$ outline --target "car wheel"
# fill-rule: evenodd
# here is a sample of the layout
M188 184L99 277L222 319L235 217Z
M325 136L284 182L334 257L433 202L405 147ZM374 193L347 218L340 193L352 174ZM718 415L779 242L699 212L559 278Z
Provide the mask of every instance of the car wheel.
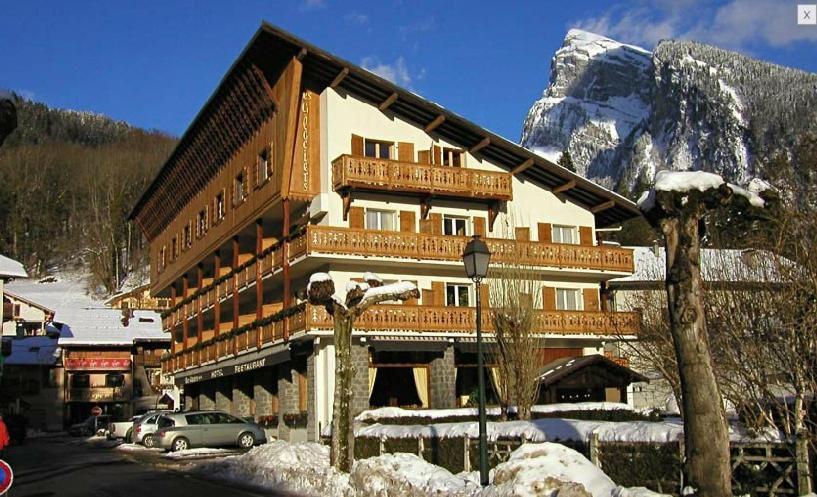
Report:
M176 452L186 450L190 448L189 441L183 437L179 437L173 441L172 446L172 451Z
M132 429L130 429L126 432L124 440L126 444L127 442L128 444L133 443L133 434Z
M153 448L155 444L155 440L153 435L151 434L147 434L143 439L142 444L147 448Z
M247 449L252 448L255 444L255 438L253 434L249 432L245 432L238 436L238 444L240 448Z

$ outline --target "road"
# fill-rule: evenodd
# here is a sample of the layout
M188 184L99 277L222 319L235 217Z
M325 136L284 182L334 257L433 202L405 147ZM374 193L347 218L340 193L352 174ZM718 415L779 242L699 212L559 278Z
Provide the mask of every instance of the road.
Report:
M65 437L29 439L23 446L10 448L6 454L6 460L12 467L15 473L14 484L5 497L126 497L144 495L158 495L172 497L240 497L281 496L285 494L249 488L238 488L232 483L206 480L183 471L183 465L144 455L132 456L111 447L110 443L86 443L82 440Z

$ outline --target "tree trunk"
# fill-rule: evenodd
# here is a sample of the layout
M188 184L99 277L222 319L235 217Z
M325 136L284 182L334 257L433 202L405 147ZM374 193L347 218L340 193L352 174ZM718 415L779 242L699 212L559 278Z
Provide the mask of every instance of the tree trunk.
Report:
M794 411L795 458L796 462L798 483L798 493L802 496L812 492L810 469L809 444L809 434L805 422L804 395L804 388L798 385L795 396Z
M700 248L697 215L684 215L679 217L665 219L660 223L667 245L667 269L666 288L670 321L670 327L679 367L684 417L687 486L693 487L698 495L706 497L731 497L731 470L728 432L721 397L711 362L702 298L702 288L700 270Z
M348 313L337 310L334 314L334 330L336 363L335 372L335 392L332 423L331 454L331 465L344 472L350 472L354 456L354 443L353 422L351 414L351 408L354 392L352 386L353 377L355 373L351 355L353 317Z

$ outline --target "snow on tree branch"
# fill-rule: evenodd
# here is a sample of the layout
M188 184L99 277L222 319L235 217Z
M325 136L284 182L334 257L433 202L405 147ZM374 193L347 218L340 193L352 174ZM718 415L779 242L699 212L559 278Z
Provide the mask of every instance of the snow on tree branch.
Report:
M385 301L398 300L404 300L414 298L419 298L420 294L416 286L413 282L402 281L377 287L370 287L365 293L357 305L361 312L371 306Z

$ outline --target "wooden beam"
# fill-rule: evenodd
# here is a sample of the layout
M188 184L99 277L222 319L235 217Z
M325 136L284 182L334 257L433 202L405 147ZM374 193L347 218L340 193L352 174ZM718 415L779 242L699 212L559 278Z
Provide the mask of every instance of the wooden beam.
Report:
M445 121L445 116L442 114L440 114L430 123L425 127L425 132L430 133Z
M599 213L600 212L614 207L615 205L615 201L613 200L609 200L609 201L599 204L595 206L590 209L593 214Z
M531 167L534 163L534 159L533 158L529 158L523 162L512 169L511 172L512 176L522 172Z
M379 105L379 109L380 111L384 111L388 109L398 98L398 94L393 92L390 96Z
M552 193L561 193L567 191L576 187L576 183L575 180L571 180L567 182L552 189Z
M485 138L469 149L469 153L473 154L486 147L491 144L490 143L490 139L489 137L485 137Z
M307 49L304 47L302 47L296 56L297 60L299 61L303 61L307 54Z
M345 66L340 72L334 79L330 84L329 86L334 89L335 88L342 82L349 73L349 69Z

